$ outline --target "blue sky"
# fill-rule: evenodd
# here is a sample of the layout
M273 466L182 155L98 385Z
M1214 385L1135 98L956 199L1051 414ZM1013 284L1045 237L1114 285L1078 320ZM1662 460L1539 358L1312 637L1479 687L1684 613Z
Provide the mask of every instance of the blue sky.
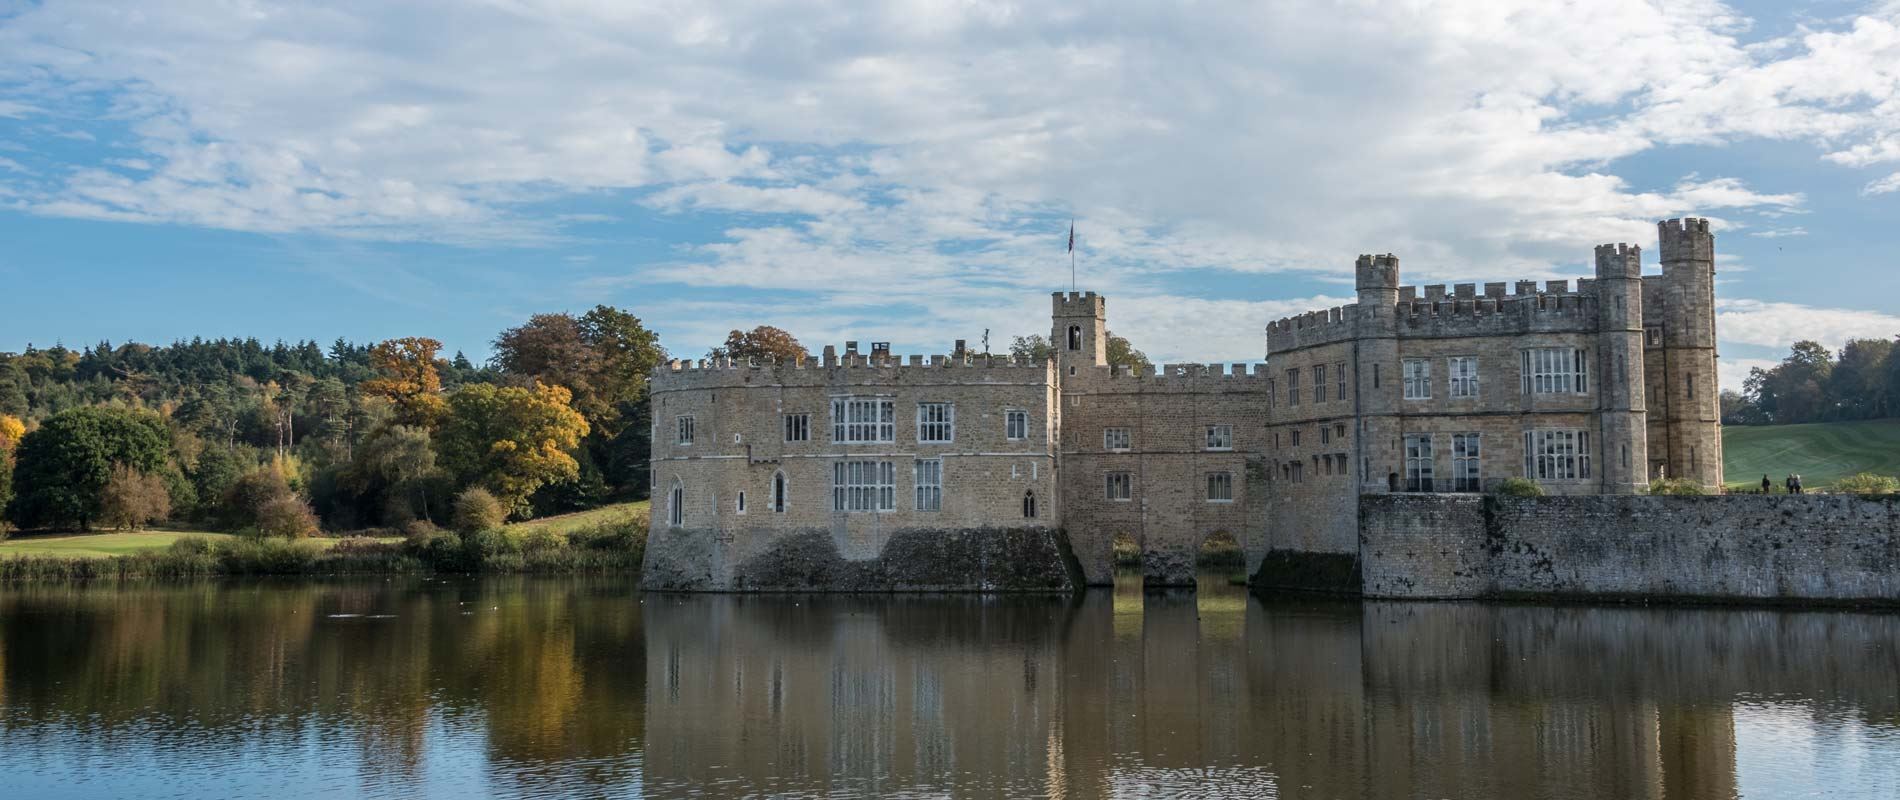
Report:
M1582 277L1594 243L1631 240L1653 254L1656 219L1699 214L1717 222L1725 383L1780 355L1793 340L1900 335L1900 3L1639 2L1203 3L1190 12L1103 2L633 3L81 2L0 0L0 348L220 336L369 340L424 334L481 359L495 333L533 313L614 304L642 316L677 355L699 355L731 328L776 323L815 347L848 339L893 341L904 352L942 352L952 339L1046 332L1047 292L1068 287L1067 224L1078 220L1081 285L1110 295L1111 327L1160 360L1256 360L1268 320L1347 300L1357 253L1397 252L1407 283Z

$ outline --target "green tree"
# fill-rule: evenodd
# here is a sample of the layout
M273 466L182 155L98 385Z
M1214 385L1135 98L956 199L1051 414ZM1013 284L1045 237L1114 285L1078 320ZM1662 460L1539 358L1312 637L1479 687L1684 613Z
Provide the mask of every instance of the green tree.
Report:
M493 494L480 487L469 487L455 497L452 526L458 533L469 534L498 529L505 523L506 512Z
M1827 378L1826 392L1833 416L1842 419L1868 419L1884 415L1887 411L1887 375L1888 361L1894 349L1894 342L1882 339L1862 339L1846 342Z
M80 407L50 416L39 429L25 435L17 448L9 516L23 527L59 526L86 529L99 517L103 491L116 464L139 472L154 473L164 468L169 447L169 432L161 418L150 412L104 407Z
M1029 336L1015 336L1009 348L1010 355L1020 362L1040 363L1055 357L1055 348L1045 337L1033 334Z
M395 425L382 428L368 438L358 452L357 469L361 476L376 479L369 482L387 488L383 505L385 523L398 524L416 518L429 519L429 488L431 481L438 473L436 452L428 431L417 426Z
M1127 339L1117 335L1111 331L1107 332L1106 357L1110 367L1125 367L1136 373L1144 373L1152 370L1152 364L1144 353L1134 347Z
M528 497L547 482L576 477L579 465L571 454L590 429L584 417L568 405L572 396L565 387L536 384L532 388L471 384L456 392L449 400L449 411L439 435L439 448L444 463L463 484L479 485L489 490L514 515L529 513Z
M791 333L773 326L761 325L749 331L731 330L723 346L712 348L707 357L713 359L733 358L741 362L748 358L757 359L761 364L775 361L787 363L800 359L809 359L809 352Z
M581 413L598 436L609 440L620 432L627 405L644 399L647 375L667 357L654 333L646 329L636 316L602 304L579 318L564 313L534 315L525 325L503 331L494 342L493 365L523 384L534 382L565 387L572 393L572 407Z

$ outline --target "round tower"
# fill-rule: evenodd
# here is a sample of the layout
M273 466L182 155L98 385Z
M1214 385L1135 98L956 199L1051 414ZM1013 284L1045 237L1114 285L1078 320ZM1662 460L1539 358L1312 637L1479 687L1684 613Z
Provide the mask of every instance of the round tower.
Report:
M1605 494L1639 493L1646 484L1648 459L1644 369L1641 258L1640 248L1629 244L1603 244L1595 249L1595 270L1599 324L1597 373L1600 377L1601 453L1598 461Z
M1660 391L1665 407L1668 475L1693 479L1710 490L1720 490L1723 474L1715 327L1714 274L1714 241L1707 218L1681 218L1659 222L1663 285L1662 354L1664 361Z

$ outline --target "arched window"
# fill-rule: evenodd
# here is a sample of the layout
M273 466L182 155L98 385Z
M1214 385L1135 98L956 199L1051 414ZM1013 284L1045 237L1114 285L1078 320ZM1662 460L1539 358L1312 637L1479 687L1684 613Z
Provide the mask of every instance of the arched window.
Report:
M777 471L773 477L771 496L771 510L776 513L783 513L787 506L787 482L783 471Z
M1036 497L1032 489L1025 493L1022 506L1024 518L1033 518L1037 517L1037 504Z
M1068 349L1073 351L1081 349L1081 327L1078 325L1071 325L1068 330Z
M683 483L676 478L670 491L668 507L669 517L669 525L673 527L682 527L684 520L684 490Z

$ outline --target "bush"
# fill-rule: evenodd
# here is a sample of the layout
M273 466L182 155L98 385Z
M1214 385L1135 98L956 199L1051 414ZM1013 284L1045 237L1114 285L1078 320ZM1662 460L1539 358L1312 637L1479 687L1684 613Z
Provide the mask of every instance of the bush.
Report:
M210 552L212 548L211 540L198 536L186 536L173 541L169 548L169 552L181 555L202 555Z
M1900 491L1900 479L1890 476L1886 476L1863 472L1838 480L1834 486L1834 490L1841 493L1872 495L1893 494Z
M1519 477L1510 477L1499 482L1495 490L1495 494L1506 497L1541 497L1545 495L1543 487L1530 479Z
M1673 496L1700 496L1706 493L1702 485L1690 479L1684 478L1659 478L1650 483L1649 490L1650 495Z
M269 500L257 512L254 530L262 536L284 538L304 538L318 534L319 528L316 517L308 504L293 495L287 495Z
M479 487L470 487L456 496L454 503L452 526L458 533L468 534L480 531L500 529L505 522L506 514L499 501L487 490Z
M432 522L425 520L410 520L401 527L402 535L411 541L426 540L440 533L441 529Z
M286 499L296 499L283 474L275 469L266 468L253 471L237 479L226 492L222 502L226 525L233 529L262 528L261 520L265 509Z
M109 527L138 531L150 523L168 518L172 509L170 493L163 479L156 475L136 471L125 465L114 465L100 498L100 520Z
M615 521L606 521L569 532L567 536L569 546L576 549L644 552L648 534L647 520L643 517L634 516Z

